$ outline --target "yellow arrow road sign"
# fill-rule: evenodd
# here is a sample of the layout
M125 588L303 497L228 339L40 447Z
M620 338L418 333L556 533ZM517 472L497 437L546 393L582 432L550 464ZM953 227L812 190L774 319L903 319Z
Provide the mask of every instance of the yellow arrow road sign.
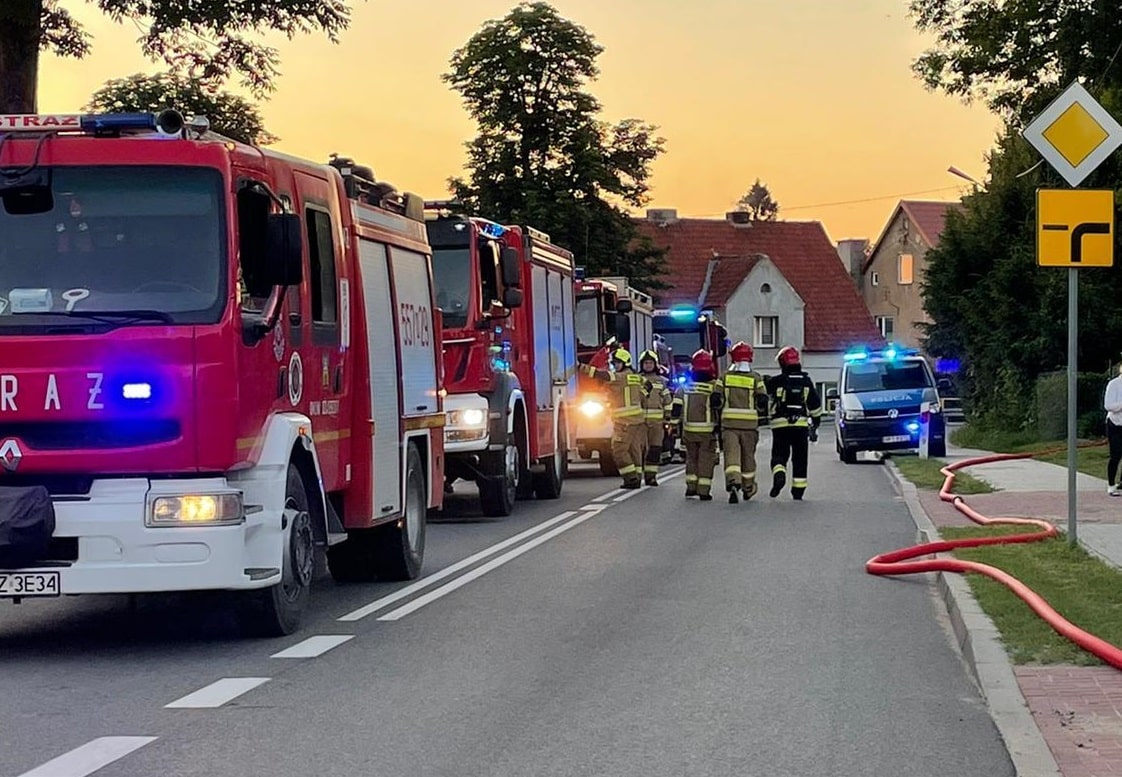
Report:
M1113 190L1060 190L1038 189L1036 206L1037 234L1037 262L1039 266L1058 267L1111 267L1113 263L1115 219Z

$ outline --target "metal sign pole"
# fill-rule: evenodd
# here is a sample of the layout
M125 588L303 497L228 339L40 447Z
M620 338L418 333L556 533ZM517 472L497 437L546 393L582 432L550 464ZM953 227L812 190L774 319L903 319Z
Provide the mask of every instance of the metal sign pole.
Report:
M1077 366L1079 269L1071 266L1068 271L1068 341L1067 390L1067 433L1068 453L1067 457L1068 477L1068 539L1071 546L1077 544L1077 428Z

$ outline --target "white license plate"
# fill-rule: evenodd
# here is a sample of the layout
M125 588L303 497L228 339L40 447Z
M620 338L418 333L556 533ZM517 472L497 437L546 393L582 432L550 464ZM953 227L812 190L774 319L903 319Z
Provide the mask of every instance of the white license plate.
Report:
M887 436L883 438L883 442L887 444L909 442L911 438L907 435L899 435L895 436Z
M41 572L31 573L9 572L0 572L0 597L55 597L60 596L60 572Z

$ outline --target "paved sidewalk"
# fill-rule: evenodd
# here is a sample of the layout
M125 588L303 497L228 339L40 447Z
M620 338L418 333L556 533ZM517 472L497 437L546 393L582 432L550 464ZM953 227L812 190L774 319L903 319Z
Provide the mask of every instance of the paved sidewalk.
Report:
M1122 672L1108 666L1084 667L1067 665L1011 666L1022 699L1011 706L1027 707L1039 732L1024 730L1033 728L1023 713L1006 714L1011 689L1001 687L1001 673L980 666L979 647L993 628L970 600L968 587L951 580L956 575L946 575L943 584L950 608L964 610L951 616L970 633L960 636L960 642L967 642L967 657L979 678L1020 774L1055 774L1057 768L1064 777L1093 777L1122 774ZM966 503L988 517L1012 516L1045 518L1067 532L1067 469L1054 464L1025 459L967 467L964 471L998 489L992 494L964 495ZM1106 479L1077 474L1077 536L1083 546L1106 561L1122 569L1122 499L1106 495ZM921 507L935 527L973 525L933 491L919 490L916 494ZM1055 763L1040 763L1040 750L1036 756L1026 757L1032 746L1017 754L1022 743L1042 735ZM948 447L948 461L986 455L990 452Z

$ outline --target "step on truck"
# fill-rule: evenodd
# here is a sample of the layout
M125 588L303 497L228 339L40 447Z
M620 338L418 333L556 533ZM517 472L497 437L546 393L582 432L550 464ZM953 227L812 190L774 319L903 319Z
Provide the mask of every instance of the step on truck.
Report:
M455 202L432 201L425 204L428 238L432 248L437 305L442 312L446 423L444 433L446 492L452 492L456 479L476 482L484 515L500 517L510 515L518 498L559 498L568 467L571 416L576 394L576 341L574 332L573 261L572 253L551 243L549 236L528 226L505 226L486 219L457 213Z
M585 278L579 267L575 286L576 302L577 351L579 363L607 369L611 351L620 346L629 350L636 361L644 350L653 349L652 330L653 303L651 297L635 288L624 277ZM595 452L602 475L609 476L619 474L611 451L612 421L607 392L603 383L582 374L578 376L578 394L574 428L577 455L584 460L590 460Z
M247 630L268 636L293 633L306 610L317 554L326 549L330 573L339 580L406 580L419 575L424 555L427 511L443 505L443 419L439 366L441 330L431 280L431 257L423 222L423 199L375 181L372 171L337 158L323 165L235 142L210 132L205 119L151 114L0 116L0 235L0 599L83 594L220 590L230 592Z

